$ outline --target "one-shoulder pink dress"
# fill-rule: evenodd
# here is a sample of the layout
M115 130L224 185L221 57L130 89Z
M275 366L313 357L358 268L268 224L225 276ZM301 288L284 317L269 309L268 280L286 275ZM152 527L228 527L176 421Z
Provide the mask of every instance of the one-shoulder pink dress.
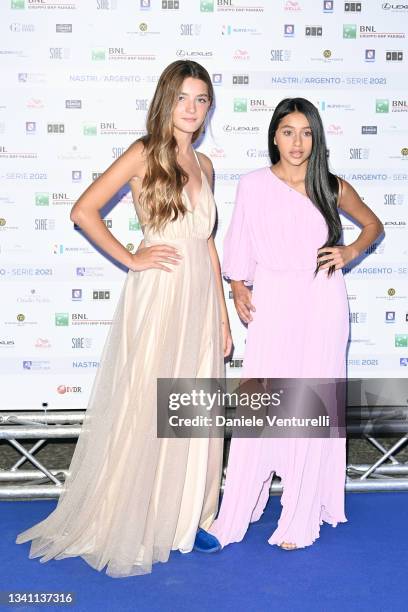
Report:
M239 182L235 207L224 245L223 276L233 280L243 280L253 285L252 302L256 309L248 326L243 373L243 377L345 378L346 353L349 331L349 315L346 289L341 269L329 277L324 269L315 276L317 251L327 240L327 225L321 213L308 197L291 188L267 167L244 175ZM275 472L283 482L282 511L277 528L269 539L269 544L293 543L299 548L311 545L318 536L323 521L335 526L346 519L344 512L345 458L345 438L264 438L254 439L232 438L224 494L219 514L209 531L217 537L222 545L242 540L250 523L259 519L268 500L271 479Z

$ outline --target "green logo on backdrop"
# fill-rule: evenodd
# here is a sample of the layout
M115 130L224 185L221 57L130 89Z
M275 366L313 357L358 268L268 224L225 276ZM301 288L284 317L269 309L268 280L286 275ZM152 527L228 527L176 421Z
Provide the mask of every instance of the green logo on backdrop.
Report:
M35 193L35 205L38 206L49 206L49 194L47 193L37 193L39 192Z
M395 347L407 348L408 346L408 334L396 334L395 337Z
M58 326L68 326L69 324L69 314L67 313L55 313L55 325Z
M92 61L102 61L106 59L106 53L105 49L98 48L100 49L92 49L91 56Z
M234 112L247 112L247 99L245 98L234 98L234 106L233 108Z
M84 136L96 136L97 134L97 128L96 124L84 124L83 127L83 132Z
M130 220L129 218L129 230L132 231L137 231L141 229L140 227L140 223L135 219L131 218Z
M343 38L346 39L356 39L357 35L357 26L354 24L344 24L343 27Z
M200 0L200 11L203 12L213 12L214 10L214 0Z
M376 102L376 113L388 113L389 111L389 100L387 99L377 99Z
M25 0L11 0L11 9L25 9Z

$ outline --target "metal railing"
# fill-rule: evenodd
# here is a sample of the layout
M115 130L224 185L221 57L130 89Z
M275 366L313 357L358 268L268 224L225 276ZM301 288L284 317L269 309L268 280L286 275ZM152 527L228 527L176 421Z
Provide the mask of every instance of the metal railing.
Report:
M36 411L0 412L0 440L5 440L22 455L9 469L0 469L0 500L58 498L69 473L68 469L55 469L51 466L47 466L34 455L48 440L75 439L79 437L85 413L83 410L59 411L46 412ZM346 491L408 491L408 462L400 461L397 456L408 440L408 407L386 406L372 410L356 407L349 408L347 412L347 435L362 437L375 447L381 455L371 464L351 464L347 465ZM396 442L387 449L379 439L378 435L397 436ZM271 493L278 493L283 490L279 479L273 479ZM18 440L36 440L28 450ZM32 464L32 469L22 468L28 462ZM231 437L231 430L226 430L226 438Z

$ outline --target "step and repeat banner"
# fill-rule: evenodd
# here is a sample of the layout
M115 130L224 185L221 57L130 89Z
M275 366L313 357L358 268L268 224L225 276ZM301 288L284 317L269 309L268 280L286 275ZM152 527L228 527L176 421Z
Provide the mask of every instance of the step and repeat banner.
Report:
M175 59L193 59L202 63L211 75L216 93L216 108L200 149L213 159L219 220L216 240L220 253L233 208L237 182L241 174L268 165L267 131L272 112L282 97L304 96L319 108L326 129L331 169L350 182L384 222L386 233L354 267L345 269L350 308L351 332L347 371L353 377L401 377L408 372L408 264L407 252L408 162L408 89L407 68L408 4L374 0L359 2L308 0L3 0L0 7L0 54L2 86L0 96L0 270L1 297L0 352L3 409L85 408L104 342L126 273L93 248L69 219L70 208L83 190L144 131L145 115L162 68ZM133 252L142 238L127 185L103 209L105 225ZM236 349L226 375L239 377L245 342L245 327L238 321L227 282L225 287ZM345 244L354 240L359 231L350 219L343 217Z

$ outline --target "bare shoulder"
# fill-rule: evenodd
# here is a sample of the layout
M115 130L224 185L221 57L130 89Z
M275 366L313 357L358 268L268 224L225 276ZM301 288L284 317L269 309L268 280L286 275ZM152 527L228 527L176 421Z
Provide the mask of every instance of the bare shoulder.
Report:
M132 171L132 178L136 177L143 178L145 171L145 144L140 140L136 140L123 154L123 158L126 158L126 163L131 165Z
M350 198L355 199L360 199L359 195L354 188L349 182L342 178L336 176L339 185L338 202L338 206L342 206L343 203L348 201Z
M349 195L354 194L352 195L357 195L357 191L355 189L349 182L344 179L340 179L342 190L347 196L347 194Z
M198 157L203 170L205 173L210 184L211 185L212 185L214 172L213 165L211 159L206 155L202 153L197 151Z

